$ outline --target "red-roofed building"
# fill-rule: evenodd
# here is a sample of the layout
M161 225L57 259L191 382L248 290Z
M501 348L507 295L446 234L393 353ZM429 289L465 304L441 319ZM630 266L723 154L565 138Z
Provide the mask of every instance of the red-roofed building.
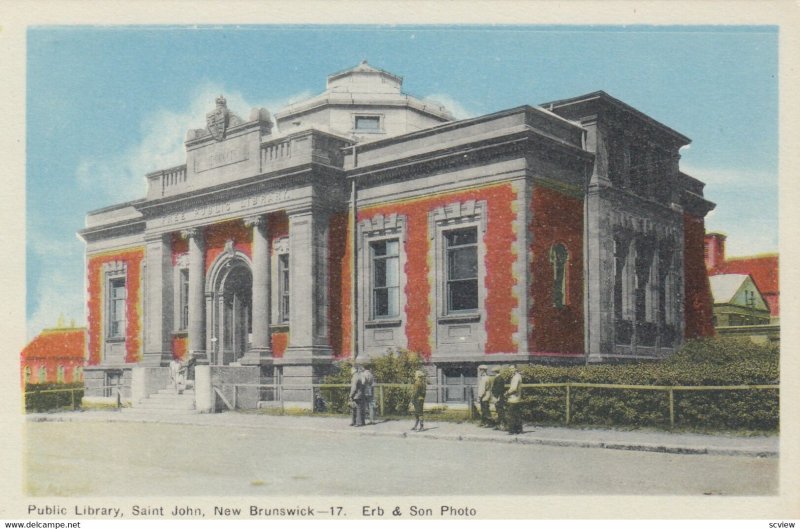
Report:
M778 254L764 254L755 256L727 258L725 254L725 244L726 236L719 233L708 233L705 238L705 261L709 276L725 274L743 274L750 275L770 309L771 318L776 321L779 316L779 259Z
M62 383L81 382L83 378L83 369L85 358L86 328L59 327L44 330L29 343L23 350L21 354L21 379L23 384Z

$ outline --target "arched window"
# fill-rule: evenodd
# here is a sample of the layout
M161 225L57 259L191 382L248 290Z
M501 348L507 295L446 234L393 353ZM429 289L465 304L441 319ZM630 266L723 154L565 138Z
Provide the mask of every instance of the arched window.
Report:
M569 258L569 254L566 248L563 244L559 243L552 246L550 253L550 261L553 267L553 285L552 290L553 302L553 306L557 308L565 307L568 303L567 288L567 265Z
M73 379L72 377L73 382L80 382L82 379L82 367L80 366L75 366L73 372Z
M26 366L24 370L24 382L26 385L30 383L32 374L32 371L30 366Z
M57 383L64 383L65 381L65 369L63 365L59 365L57 369Z
M37 382L40 383L45 383L47 380L47 370L46 366L40 366L38 372L38 378Z

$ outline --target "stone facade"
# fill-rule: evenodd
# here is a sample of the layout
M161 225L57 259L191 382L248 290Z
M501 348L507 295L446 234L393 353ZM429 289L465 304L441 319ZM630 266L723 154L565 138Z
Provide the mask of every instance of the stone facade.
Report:
M230 110L221 96L207 118L207 128L188 131L186 165L149 173L146 198L89 213L82 235L87 245L90 364L100 372L164 366L173 358L220 367L260 371L261 379L300 388L321 378L336 360L370 358L400 347L423 354L431 380L443 387L469 383L478 364L541 361L576 362L663 357L678 348L688 329L711 329L710 295L702 259L703 216L714 206L703 198L702 183L678 170L679 150L689 139L602 92L539 106L525 106L456 122L443 107L402 94L400 77L364 64L331 76L324 94L279 111L273 121L266 109L253 109L246 121ZM288 390L288 401L311 402L306 389ZM463 399L463 393L436 390L439 401ZM687 232L687 222L700 227L699 238Z

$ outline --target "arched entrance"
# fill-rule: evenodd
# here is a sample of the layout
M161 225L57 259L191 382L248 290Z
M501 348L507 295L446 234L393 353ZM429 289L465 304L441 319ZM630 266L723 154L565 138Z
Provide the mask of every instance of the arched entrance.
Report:
M212 285L210 315L211 329L210 348L211 354L209 360L214 365L228 365L239 361L248 349L252 327L252 273L248 262L242 257L237 255L232 257L226 257L214 267L211 276L213 280Z

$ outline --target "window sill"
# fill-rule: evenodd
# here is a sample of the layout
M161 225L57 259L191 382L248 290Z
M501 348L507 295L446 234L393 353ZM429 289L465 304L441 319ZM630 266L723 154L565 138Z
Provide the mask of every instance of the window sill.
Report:
M372 320L366 321L364 325L368 328L391 327L398 327L402 325L402 320L398 319L387 319L383 320Z
M280 323L276 324L273 324L269 325L269 330L272 332L288 332L289 330L289 323Z
M105 339L106 343L123 343L127 340L126 339L125 337L108 337Z
M187 329L183 329L181 330L177 330L172 332L172 336L175 337L188 337L188 331Z
M470 313L466 314L454 314L442 316L438 317L438 323L441 324L466 323L470 323L477 322L481 320L481 315L478 313Z

